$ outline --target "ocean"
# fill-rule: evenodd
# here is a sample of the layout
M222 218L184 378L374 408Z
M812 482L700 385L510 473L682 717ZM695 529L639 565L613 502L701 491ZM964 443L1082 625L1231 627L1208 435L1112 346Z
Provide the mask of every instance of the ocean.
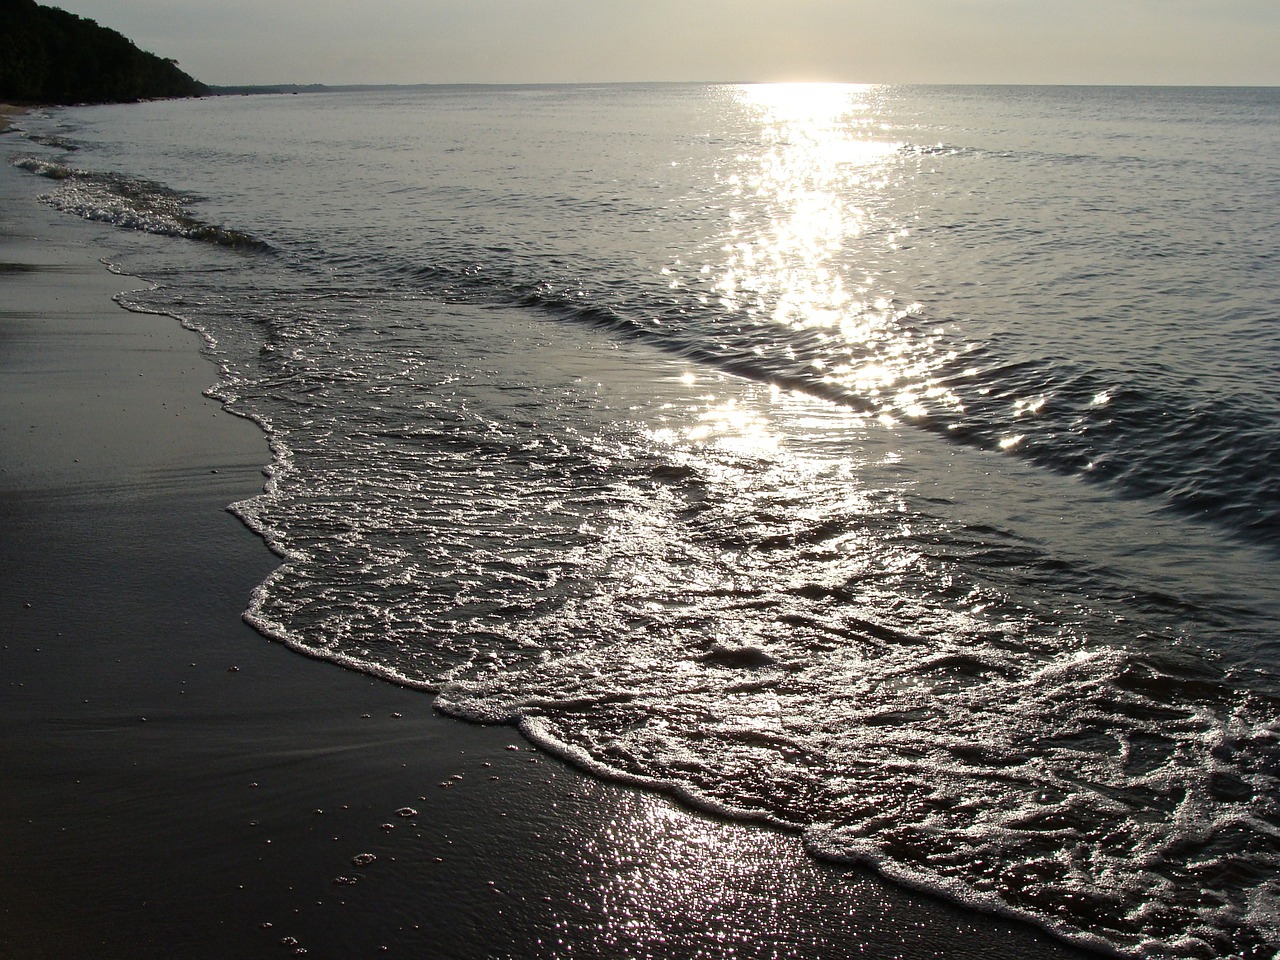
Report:
M870 865L888 878L980 910L1027 919L1078 945L1140 957L1275 957L1280 937L1280 89L919 87L799 84L395 88L65 109L27 116L10 154L48 204L110 226L110 267L147 281L120 299L126 309L169 315L200 333L218 372L212 394L266 431L264 492L231 508L282 557L245 605L255 628L303 653L424 691L441 711L466 720L517 725L535 743L598 775L668 792L701 809L798 831L815 858Z

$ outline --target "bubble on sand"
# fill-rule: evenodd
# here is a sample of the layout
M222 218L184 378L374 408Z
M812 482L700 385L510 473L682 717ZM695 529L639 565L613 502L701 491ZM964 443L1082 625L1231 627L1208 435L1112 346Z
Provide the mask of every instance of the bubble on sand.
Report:
M373 862L377 859L376 856L370 853L361 853L352 858L352 864L356 866L365 866Z
M400 808L396 811L397 815L403 818L410 818L418 815L418 811L414 808L407 806Z

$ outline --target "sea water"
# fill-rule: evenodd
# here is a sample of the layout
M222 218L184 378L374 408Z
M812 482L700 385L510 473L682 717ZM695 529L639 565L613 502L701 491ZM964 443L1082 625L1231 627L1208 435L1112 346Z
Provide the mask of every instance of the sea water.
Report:
M171 315L202 332L221 373L215 394L265 428L272 452L264 494L234 508L283 558L247 603L251 623L300 651L420 689L456 717L518 725L530 738L598 774L663 789L701 807L797 829L815 857L870 864L890 878L989 911L1027 918L1076 943L1150 957L1272 957L1280 943L1280 91L1272 89L652 85L382 89L75 109L27 118L28 141L10 149L49 204L115 226L113 264L152 282L123 305Z

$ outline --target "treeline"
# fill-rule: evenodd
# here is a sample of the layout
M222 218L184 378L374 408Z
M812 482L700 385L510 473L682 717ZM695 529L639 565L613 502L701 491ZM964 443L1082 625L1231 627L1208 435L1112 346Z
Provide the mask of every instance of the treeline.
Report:
M145 99L204 95L209 89L179 69L175 62L141 50L120 33L59 9L42 6L31 0L0 0L0 101L57 104L123 102Z

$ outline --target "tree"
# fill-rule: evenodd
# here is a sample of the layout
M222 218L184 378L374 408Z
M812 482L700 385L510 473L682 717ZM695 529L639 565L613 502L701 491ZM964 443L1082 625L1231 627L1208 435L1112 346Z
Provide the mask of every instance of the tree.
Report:
M141 50L121 34L60 9L42 6L31 0L0 0L0 99L18 102L66 104L77 103L126 102L140 99L193 96L208 94L208 88L182 71L175 62Z

